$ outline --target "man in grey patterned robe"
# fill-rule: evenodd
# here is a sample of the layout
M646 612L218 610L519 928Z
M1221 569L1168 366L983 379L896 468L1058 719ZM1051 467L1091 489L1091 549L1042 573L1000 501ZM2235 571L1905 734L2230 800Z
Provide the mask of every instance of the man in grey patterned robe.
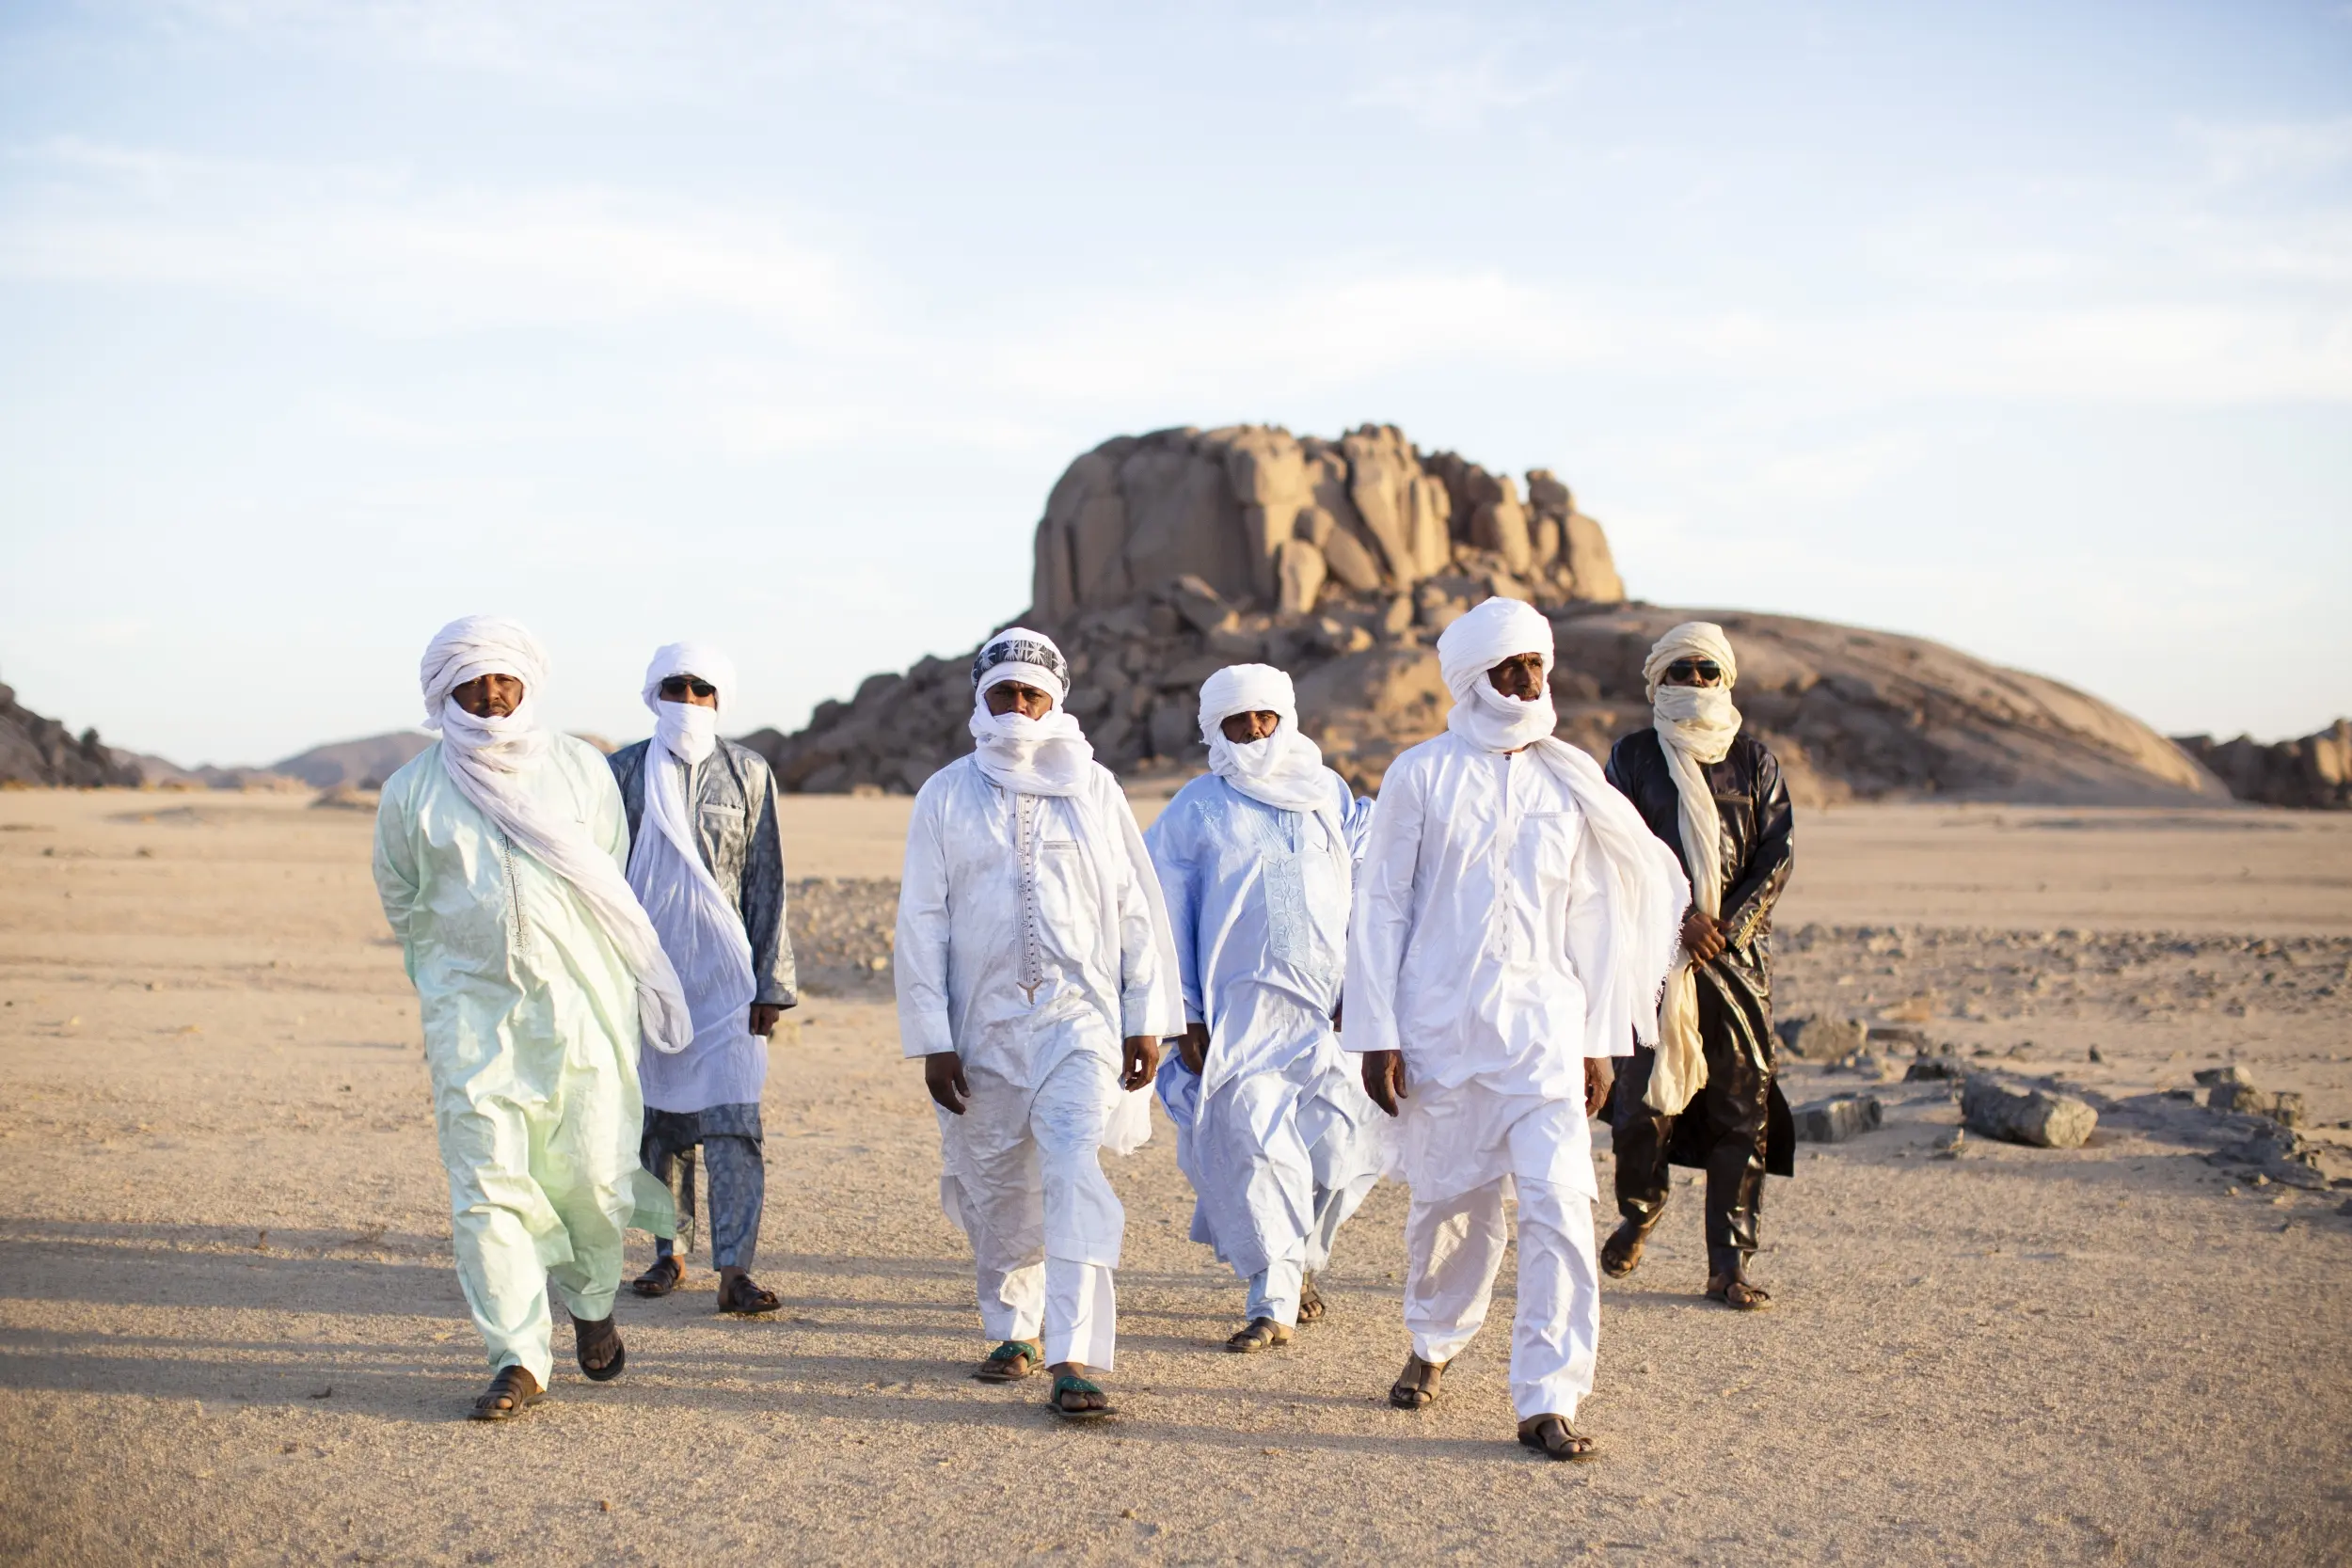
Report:
M644 695L657 721L656 736L611 756L630 831L629 878L677 971L696 1024L692 1045L674 1056L640 1057L645 1109L642 1161L677 1200L680 1247L692 1252L697 1146L707 1174L712 1258L720 1275L719 1310L755 1314L777 1309L780 1299L750 1277L765 1199L760 1101L767 1069L767 1042L783 1010L796 1005L794 965L786 930L785 879L771 772L759 754L715 735L721 702L735 696L734 665L715 649L689 642L661 648L648 669ZM640 1296L664 1296L685 1278L683 1256L667 1240L658 1240L656 1262L631 1285Z

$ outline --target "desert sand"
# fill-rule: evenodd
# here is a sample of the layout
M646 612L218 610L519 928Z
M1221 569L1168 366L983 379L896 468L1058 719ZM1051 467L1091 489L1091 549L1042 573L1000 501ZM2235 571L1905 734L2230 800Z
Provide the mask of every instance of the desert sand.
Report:
M2162 1124L2118 1111L2082 1150L1932 1145L1957 1119L1948 1088L1788 1065L1790 1100L1868 1086L1887 1108L1883 1131L1801 1153L1796 1180L1770 1182L1759 1274L1777 1307L1743 1317L1704 1303L1696 1190L1678 1197L1639 1273L1606 1288L1599 1388L1582 1413L1603 1462L1555 1466L1515 1446L1504 1387L1510 1283L1434 1409L1400 1414L1382 1397L1406 1349L1397 1306L1404 1194L1384 1186L1347 1230L1324 1286L1333 1315L1279 1354L1227 1355L1240 1289L1184 1232L1190 1206L1167 1132L1110 1171L1129 1211L1116 1424L1066 1431L1041 1408L1042 1383L990 1388L964 1375L983 1350L962 1240L937 1210L934 1117L898 1048L884 977L834 983L780 1039L768 1094L770 1198L758 1274L787 1304L768 1322L717 1318L707 1267L666 1301L622 1300L630 1371L608 1386L566 1375L525 1421L490 1427L460 1418L485 1372L453 1273L414 1006L367 879L368 816L270 796L0 792L0 1556L46 1562L1369 1561L2342 1561L2352 1540L2352 1228L2341 1192L2253 1185L2208 1162L2199 1111ZM2062 1075L2109 1105L2185 1085L2196 1069L2235 1058L2265 1086L2302 1091L2316 1140L2351 1140L2352 819L2248 810L2153 812L1903 806L1806 813L1783 918L1784 1010L1898 1020L2015 1075ZM788 800L796 877L895 877L904 800Z

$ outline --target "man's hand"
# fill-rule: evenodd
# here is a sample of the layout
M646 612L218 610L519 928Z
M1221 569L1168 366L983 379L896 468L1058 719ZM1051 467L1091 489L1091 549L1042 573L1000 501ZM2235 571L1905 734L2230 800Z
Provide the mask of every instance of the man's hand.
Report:
M949 1051L927 1055L924 1059L926 1086L934 1101L951 1114L960 1116L964 1113L970 1092L959 1053Z
M1588 1117L1597 1117L1608 1099L1614 1078L1613 1066L1609 1058L1588 1058L1584 1062L1585 1094L1585 1110Z
M1682 944L1692 958L1698 961L1709 961L1721 956L1726 950L1727 942L1716 920L1693 908L1687 913L1681 928Z
M1122 1088L1132 1091L1151 1083L1157 1069L1160 1058L1158 1037L1146 1035L1127 1037L1123 1042L1125 1070L1121 1080Z
M1186 1034L1179 1040L1178 1051L1181 1061L1187 1069L1197 1075L1203 1074L1206 1055L1210 1042L1208 1027L1202 1021L1188 1022Z
M749 1033L765 1038L771 1036L785 1009L781 1006L767 1004L753 1004L749 1010Z
M1399 1101L1406 1097L1404 1070L1401 1051L1371 1051L1363 1053L1361 1071L1363 1085L1367 1094L1382 1111L1393 1117L1399 1115Z

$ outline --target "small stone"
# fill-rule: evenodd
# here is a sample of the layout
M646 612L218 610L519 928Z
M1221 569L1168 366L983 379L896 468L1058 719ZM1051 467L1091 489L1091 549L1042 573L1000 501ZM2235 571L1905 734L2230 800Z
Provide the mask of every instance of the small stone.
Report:
M2040 1090L2011 1090L1989 1075L1978 1074L1966 1079L1962 1096L1964 1125L1984 1135L2027 1145L2057 1148L2081 1148L2096 1126L2097 1111L2079 1098Z
M1965 1142L1964 1129L1955 1127L1933 1141L1934 1158L1949 1160L1959 1158Z
M2103 1063L2106 1059L2097 1046L2091 1046L2088 1052L2088 1060L2093 1063Z
M1950 1055L1917 1056L1909 1064L1904 1076L1905 1081L1964 1081L1967 1072L1961 1059Z
M1875 1096L1840 1095L1797 1107L1792 1113L1795 1136L1801 1141L1838 1144L1878 1128L1883 1122L1883 1107Z

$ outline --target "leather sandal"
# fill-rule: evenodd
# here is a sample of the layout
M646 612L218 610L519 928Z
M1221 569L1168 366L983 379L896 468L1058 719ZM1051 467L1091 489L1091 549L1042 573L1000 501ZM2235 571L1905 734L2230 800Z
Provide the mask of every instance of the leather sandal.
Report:
M1076 1421L1100 1419L1116 1414L1099 1385L1070 1373L1056 1376L1049 1398L1050 1408L1061 1418ZM1064 1402L1064 1395L1093 1396L1105 1399L1101 1405L1073 1407Z
M1294 1331L1269 1316L1253 1319L1226 1341L1226 1349L1235 1354L1252 1354L1290 1344Z
M1327 1305L1317 1291L1312 1275L1303 1276L1297 1318L1298 1323L1303 1324L1321 1321L1326 1317L1327 1310Z
M991 1383L1007 1383L1023 1379L1034 1373L1041 1364L1041 1346L1035 1341L1012 1339L999 1344L971 1375L977 1380Z
M717 1310L722 1314L756 1315L778 1310L782 1303L775 1292L760 1287L746 1275L735 1280L723 1280L719 1294Z
M1390 1403L1400 1409L1416 1410L1425 1407L1437 1398L1442 1374L1449 1363L1428 1363L1415 1354L1409 1354L1406 1367L1390 1391Z
M575 1319L576 1358L582 1373L593 1382L609 1382L620 1376L626 1363L626 1351L612 1316L595 1321ZM611 1349L611 1358L600 1367L592 1366L588 1358L592 1352L601 1350L608 1345Z
M1707 1299L1721 1303L1735 1310L1751 1311L1765 1309L1771 1306L1772 1299L1768 1291L1738 1275L1716 1275L1709 1278L1706 1291Z
M1645 1244L1647 1228L1637 1222L1627 1219L1604 1242L1599 1254L1600 1268L1609 1278L1622 1278L1630 1275L1638 1266Z
M501 1369L487 1388L472 1404L469 1418L486 1421L501 1421L516 1418L544 1395L533 1374L518 1364Z
M1556 1461L1589 1462L1598 1458L1596 1441L1589 1436L1576 1433L1564 1417L1547 1413L1528 1418L1518 1424L1518 1438L1522 1445L1540 1450L1549 1458Z
M682 1283L685 1274L684 1266L675 1255L659 1256L644 1273L631 1282L631 1291L640 1297L658 1298L675 1291Z

